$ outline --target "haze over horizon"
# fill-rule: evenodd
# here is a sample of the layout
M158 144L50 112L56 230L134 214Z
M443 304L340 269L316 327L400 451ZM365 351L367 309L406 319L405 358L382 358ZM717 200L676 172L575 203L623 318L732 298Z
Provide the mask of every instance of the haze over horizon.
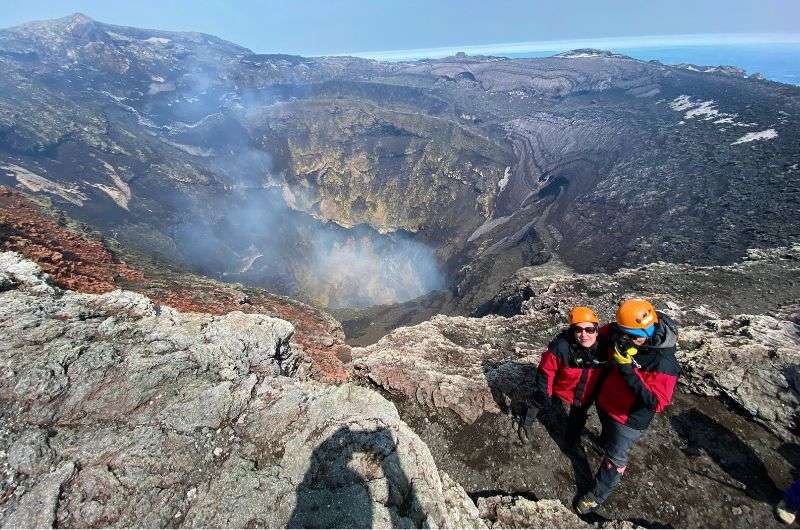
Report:
M713 36L712 41L739 38L753 42L753 37L771 42L800 42L800 3L787 0L770 0L756 3L745 0L715 0L699 3L684 0L662 4L621 5L615 0L578 0L567 9L549 3L509 0L486 4L476 0L429 2L416 0L399 3L311 0L301 3L243 1L228 5L218 1L146 0L132 4L82 0L61 4L39 1L8 0L6 8L0 15L0 28L35 20L59 18L79 11L100 22L127 26L175 31L195 31L211 34L249 48L258 53L287 53L311 56L344 54L366 56L394 51L455 49L472 48L483 50L525 49L564 51L564 43L577 43L576 47L588 47L593 43L623 42L630 46L680 42L688 37Z

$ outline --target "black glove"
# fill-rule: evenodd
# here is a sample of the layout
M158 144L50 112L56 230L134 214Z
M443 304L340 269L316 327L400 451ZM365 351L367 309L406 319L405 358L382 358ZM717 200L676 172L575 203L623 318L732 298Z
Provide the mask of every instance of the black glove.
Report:
M624 335L616 340L614 344L614 351L613 360L620 365L628 365L632 363L633 357L639 352L636 346L628 336Z

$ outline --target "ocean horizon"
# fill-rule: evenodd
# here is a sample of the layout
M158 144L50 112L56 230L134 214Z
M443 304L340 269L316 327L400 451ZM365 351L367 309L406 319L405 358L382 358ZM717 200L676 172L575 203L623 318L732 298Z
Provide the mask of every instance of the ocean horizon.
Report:
M622 54L644 61L655 60L668 65L687 63L702 66L734 66L745 70L748 75L760 74L770 80L788 84L800 85L800 35L790 34L747 34L743 35L684 35L665 38L657 37L639 37L607 39L506 43L416 49L336 54L394 62L449 57L461 52L471 55L484 55L513 58L535 58L546 57L581 48L595 48Z

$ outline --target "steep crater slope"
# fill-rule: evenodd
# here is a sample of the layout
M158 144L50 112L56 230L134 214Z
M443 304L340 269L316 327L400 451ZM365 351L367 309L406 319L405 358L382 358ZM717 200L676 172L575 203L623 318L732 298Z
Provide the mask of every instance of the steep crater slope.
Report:
M351 58L308 58L258 54L210 36L121 28L74 16L0 31L0 65L7 74L0 82L0 180L50 199L60 208L127 245L218 278L258 284L318 304L336 307L405 301L433 289L446 288L450 298L439 310L464 314L473 311L519 268L555 258L577 271L611 270L661 259L679 262L730 263L747 248L781 245L800 236L796 223L799 89L727 72L703 73L601 53L527 60L463 57L407 63L384 63Z

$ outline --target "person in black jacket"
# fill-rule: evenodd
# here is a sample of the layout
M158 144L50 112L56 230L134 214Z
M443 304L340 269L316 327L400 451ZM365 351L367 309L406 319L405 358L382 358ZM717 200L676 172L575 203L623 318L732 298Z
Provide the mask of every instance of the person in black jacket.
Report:
M567 447L575 447L579 441L587 419L589 409L594 401L606 362L606 347L598 342L598 332L599 320L592 308L581 306L572 308L569 314L570 327L562 331L550 342L539 363L534 383L534 395L520 427L520 437L524 440L530 439L530 429L540 410L549 407L554 396L560 399L569 412L565 440Z
M619 307L616 316L616 322L601 329L600 335L608 341L611 366L601 385L597 401L597 407L602 426L602 434L605 456L600 468L596 473L592 490L581 498L576 505L576 510L582 514L592 511L604 502L618 485L627 466L630 450L645 431L656 414L663 411L670 403L680 371L675 355L677 347L677 325L669 317L655 310L650 302L642 299L625 300Z

